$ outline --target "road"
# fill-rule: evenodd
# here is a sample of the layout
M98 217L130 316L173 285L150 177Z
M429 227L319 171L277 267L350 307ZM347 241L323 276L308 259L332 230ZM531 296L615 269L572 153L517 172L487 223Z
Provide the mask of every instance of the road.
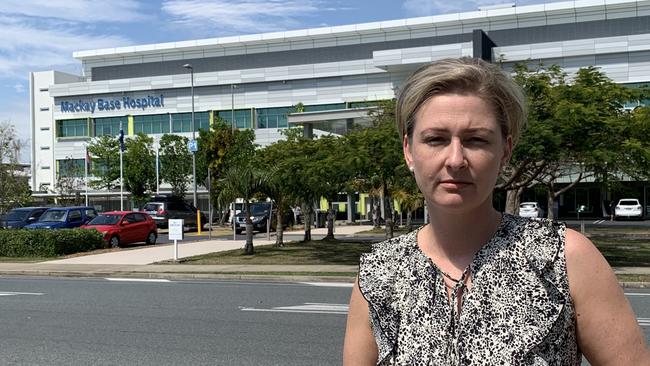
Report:
M210 281L119 280L76 278L0 277L0 348L3 354L2 364L17 365L267 365L341 365L342 343L350 289L348 284L313 284ZM646 337L650 340L650 290L627 289L626 293L634 308Z

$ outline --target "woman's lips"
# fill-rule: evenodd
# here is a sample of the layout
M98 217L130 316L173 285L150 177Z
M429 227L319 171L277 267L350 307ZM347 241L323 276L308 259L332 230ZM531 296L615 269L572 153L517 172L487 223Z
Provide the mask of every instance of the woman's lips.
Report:
M472 184L472 183L467 181L453 180L441 180L440 182L440 186L447 189L461 189L466 187Z

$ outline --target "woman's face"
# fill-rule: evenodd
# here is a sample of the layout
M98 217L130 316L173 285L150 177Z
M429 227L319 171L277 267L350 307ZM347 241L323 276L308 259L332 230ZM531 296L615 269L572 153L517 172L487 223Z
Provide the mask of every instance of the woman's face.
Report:
M415 178L428 203L436 208L461 212L483 207L492 207L491 197L501 166L505 164L510 156L512 148L512 140L510 136L504 138L500 127L490 105L480 98L471 94L445 94L432 97L423 104L416 115L411 141L406 136L402 144L407 165L413 168Z

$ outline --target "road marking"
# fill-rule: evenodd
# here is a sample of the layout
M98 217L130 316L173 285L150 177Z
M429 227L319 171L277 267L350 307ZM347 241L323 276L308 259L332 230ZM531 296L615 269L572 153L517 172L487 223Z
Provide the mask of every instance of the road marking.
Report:
M623 293L627 296L650 296L650 293Z
M130 278L106 278L104 279L109 281L124 282L171 282L170 280L166 279L150 279Z
M637 318L638 322L641 327L650 327L650 318Z
M344 315L348 313L348 304L337 304L315 303L304 303L303 305L276 307L268 309L260 308L241 308L241 311L266 312L274 312L297 313L305 313L328 314L335 314Z
M4 292L0 292L0 296L6 296L25 295L29 295L40 296L45 294L43 293L37 293L19 292L12 292L2 291Z
M323 287L343 287L352 288L354 284L352 283L347 283L327 282L301 282L299 283L312 286Z
M605 222L605 220L597 220L592 223L594 224L601 224Z

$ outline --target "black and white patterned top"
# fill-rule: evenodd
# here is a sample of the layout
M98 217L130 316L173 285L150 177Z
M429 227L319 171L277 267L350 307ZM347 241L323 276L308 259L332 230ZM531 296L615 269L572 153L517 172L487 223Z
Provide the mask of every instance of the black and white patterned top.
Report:
M472 284L469 290L462 291L462 303L459 315L454 296L449 301L440 271L418 246L416 241L417 231L373 245L372 252L362 256L359 274L360 289L370 307L370 320L379 351L378 365L581 365L581 356L576 339L575 314L569 291L564 253L565 225L544 219L530 219L504 214L497 232L478 252L469 268Z

